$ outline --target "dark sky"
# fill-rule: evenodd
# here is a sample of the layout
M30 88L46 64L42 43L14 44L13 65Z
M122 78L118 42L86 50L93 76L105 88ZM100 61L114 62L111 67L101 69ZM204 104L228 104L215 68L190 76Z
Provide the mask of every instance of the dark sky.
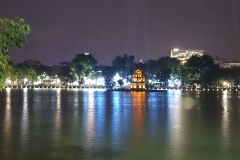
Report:
M47 65L54 65L60 62L72 60L76 54L88 52L94 56L99 64L103 64L110 65L115 56L124 54L135 55L135 61L152 59L156 60L160 57L169 55L169 51L174 48L187 49L196 49L205 50L205 53L213 56L217 56L230 60L240 61L240 0L0 0L0 18L6 18L22 17L31 26L31 32L27 37L28 42L25 45L23 49L16 49L10 50L10 54L11 58L14 63L22 62L27 59L36 59Z

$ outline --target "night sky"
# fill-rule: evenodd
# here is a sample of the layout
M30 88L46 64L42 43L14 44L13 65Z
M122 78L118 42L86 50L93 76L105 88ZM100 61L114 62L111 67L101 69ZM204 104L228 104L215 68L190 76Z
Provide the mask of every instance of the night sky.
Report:
M39 60L46 65L55 65L60 62L72 60L76 54L84 53L86 52L92 54L100 64L110 65L115 56L126 54L135 56L135 61L152 59L156 60L163 56L168 56L170 50L174 48L187 49L194 49L205 50L205 54L216 55L227 60L240 61L240 0L37 0L0 0L0 18L7 18L22 17L31 26L31 32L27 37L27 42L22 49L12 49L8 51L14 64L18 63L28 59L35 59Z

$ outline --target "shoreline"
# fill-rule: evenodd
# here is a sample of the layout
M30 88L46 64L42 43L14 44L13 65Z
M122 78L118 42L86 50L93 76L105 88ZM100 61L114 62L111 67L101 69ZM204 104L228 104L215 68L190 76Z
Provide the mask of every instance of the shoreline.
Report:
M109 91L114 91L129 92L133 91L140 92L162 92L178 90L179 91L212 91L216 92L221 91L240 92L240 88L163 88L145 89L127 89L123 88L113 89L108 89L107 87L101 86L98 87L94 86L56 86L38 85L17 85L12 86L8 85L8 86L3 87L3 89L11 88L12 89L21 89L25 88L32 89L36 88L43 89L58 89L56 88L63 89L94 89L98 90L99 89Z

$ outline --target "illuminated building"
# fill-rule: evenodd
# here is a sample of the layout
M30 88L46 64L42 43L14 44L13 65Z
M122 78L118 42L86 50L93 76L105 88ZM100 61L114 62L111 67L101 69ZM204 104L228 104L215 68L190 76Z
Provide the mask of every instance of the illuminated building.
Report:
M132 81L130 85L130 88L133 89L146 89L146 85L145 78L142 74L142 71L138 69L139 70L135 70L134 73L133 78L132 76Z
M186 50L174 49L170 51L170 58L177 58L177 60L179 60L181 65L184 65L190 57L197 55L199 57L201 57L203 54L204 50Z
M219 67L222 68L229 68L240 67L240 62L236 62L232 61L230 62L224 62L219 64Z

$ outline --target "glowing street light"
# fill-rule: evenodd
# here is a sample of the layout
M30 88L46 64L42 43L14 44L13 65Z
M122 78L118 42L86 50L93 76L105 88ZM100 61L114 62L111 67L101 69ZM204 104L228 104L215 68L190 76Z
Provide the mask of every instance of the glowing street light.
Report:
M180 49L177 48L173 49L173 51L178 52L179 50Z
M7 84L11 84L11 80L9 79L7 79L6 82Z
M61 82L60 79L57 79L56 82L58 84L62 83Z
M229 83L224 81L223 84L224 87L229 87Z
M26 84L28 80L29 79L25 78L23 79L24 83L25 84Z

